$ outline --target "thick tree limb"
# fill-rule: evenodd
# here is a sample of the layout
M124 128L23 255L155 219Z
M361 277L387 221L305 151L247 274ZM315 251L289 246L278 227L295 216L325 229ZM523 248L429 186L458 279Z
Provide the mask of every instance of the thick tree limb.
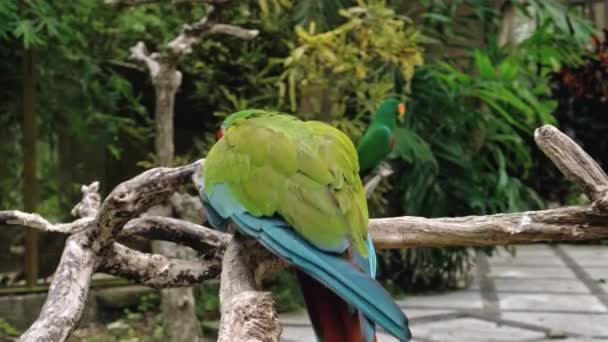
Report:
M192 164L175 168L157 168L147 171L128 181L119 184L108 196L103 202L96 218L95 227L88 232L93 245L93 251L97 253L111 244L127 222L154 205L166 200L180 186L188 183L198 163L204 162L199 161Z
M68 238L60 261L50 286L47 299L38 318L30 328L20 337L19 341L65 341L76 326L82 315L95 265L96 256L91 249L86 247L88 243L85 231L73 235Z
M256 244L252 245L252 240L244 240L239 235L235 235L229 243L223 260L220 287L220 303L221 315L220 328L218 336L218 342L242 341L278 341L282 330L279 322L274 300L269 292L259 292L259 286L260 276L256 277L256 269L266 262L277 267L278 259ZM262 268L268 269L266 265Z
M553 126L545 125L535 131L534 137L537 144L542 151L549 157L565 176L577 184L590 200L594 201L594 207L599 210L604 212L608 212L608 178L606 174L594 160L577 144L573 140Z
M223 233L195 224L185 221L166 217L152 216L131 220L125 227L121 235L128 236L134 235L143 237L154 240L170 241L190 247L206 255L214 255L223 253L230 238L229 234Z
M181 287L199 284L205 280L216 278L220 274L221 266L221 254L207 259L189 260L185 260L173 258L169 258L159 254L149 254L140 252L129 248L115 242L109 249L105 257L100 260L98 267L98 271L126 278L136 283L152 287L158 288Z
M483 246L538 242L543 241L567 241L608 240L608 216L598 214L588 207L568 207L557 209L508 214L446 218L400 217L370 220L369 230L375 246L380 249L388 249L410 247Z

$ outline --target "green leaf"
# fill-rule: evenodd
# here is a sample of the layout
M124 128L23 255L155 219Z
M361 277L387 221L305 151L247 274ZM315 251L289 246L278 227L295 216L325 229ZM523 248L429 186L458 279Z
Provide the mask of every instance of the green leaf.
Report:
M34 45L38 45L43 43L42 39L39 35L32 20L26 19L27 20L22 20L17 23L17 25L13 31L13 35L17 38L21 38L26 49Z
M496 79L496 73L490 60L487 54L485 54L479 50L474 50L474 58L476 66L480 74L483 78L490 79Z

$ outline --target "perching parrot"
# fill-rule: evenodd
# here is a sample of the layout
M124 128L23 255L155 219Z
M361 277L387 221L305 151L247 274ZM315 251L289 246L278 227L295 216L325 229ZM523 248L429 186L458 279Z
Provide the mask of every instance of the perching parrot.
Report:
M360 175L363 177L376 168L387 156L391 152L394 142L393 135L393 131L396 126L397 118L402 120L405 114L405 104L394 98L384 100L373 118L369 127L361 138L357 147L360 169Z
M293 116L259 110L247 110L232 114L224 121L218 134L219 140L208 153L205 163L200 194L211 224L216 229L224 230L230 219L240 232L255 239L266 248L295 267L305 300L318 340L326 342L348 341L375 342L375 323L403 342L411 338L407 318L379 283L374 280L376 269L376 255L368 231L368 209L361 181L358 175L359 166L356 151L350 139L337 129L317 121L302 121Z

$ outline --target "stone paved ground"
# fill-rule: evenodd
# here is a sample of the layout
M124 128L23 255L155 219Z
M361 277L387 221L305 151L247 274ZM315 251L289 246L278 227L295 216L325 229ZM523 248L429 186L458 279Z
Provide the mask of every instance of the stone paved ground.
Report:
M410 318L410 325L416 342L505 341L539 342L546 341L580 342L585 341L608 341L608 246L553 245L524 245L517 248L517 256L513 258L504 252L491 258L480 255L477 259L477 277L473 286L468 289L433 295L409 296L397 301ZM283 316L284 330L281 341L305 342L316 341L305 312ZM380 333L378 337L379 342L396 341L390 336Z

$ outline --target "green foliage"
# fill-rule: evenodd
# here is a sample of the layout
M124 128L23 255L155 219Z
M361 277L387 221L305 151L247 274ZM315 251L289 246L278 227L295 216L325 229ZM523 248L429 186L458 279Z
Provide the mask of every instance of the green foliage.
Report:
M314 22L310 23L307 29L296 27L298 44L291 47L290 55L284 61L285 70L280 76L280 99L287 98L292 111L298 110L298 102L310 101L316 89L329 94L330 108L331 114L345 113L347 102L354 103L354 113L374 113L378 104L393 92L395 72L407 83L412 77L415 67L422 64L421 50L418 45L419 33L407 20L399 16L382 1L359 1L358 6L339 11L347 22L327 32L318 33Z
M220 307L219 300L219 284L215 283L204 283L196 288L196 294L197 294L195 306L195 310L198 317L202 320L210 320L219 318L219 311Z
M393 190L386 194L393 209L384 210L383 214L405 214L433 217L520 211L542 208L544 204L536 192L527 185L530 173L536 165L531 134L536 127L548 123L555 124L553 113L557 103L551 98L549 73L558 65L578 60L584 52L583 45L576 42L553 14L553 6L536 3L532 5L538 27L516 45L497 46L498 15L486 2L470 1L430 1L426 17L431 29L427 34L440 41L477 38L465 29L479 23L487 29L478 46L455 46L459 51L456 56L432 60L416 73L412 86L406 126L397 130L394 155L397 172L390 181ZM383 253L381 260L382 277L389 283L399 284L404 290L459 286L457 279L469 269L472 255L467 248L435 249L422 248ZM589 24L572 13L570 20L586 34ZM458 17L463 9L455 5L471 5L469 16Z
M296 276L291 270L285 270L272 275L269 279L265 280L265 288L272 292L277 305L278 312L285 312L294 311L303 307L304 303L300 290L298 281Z
M138 312L143 312L156 311L160 308L161 300L160 296L158 292L152 292L143 296L142 296L138 304L137 309Z
M52 38L60 39L67 33L68 27L58 20L59 15L57 9L50 2L43 0L31 0L33 1L22 2L19 6L17 2L9 1L4 1L0 6L0 39L6 39L13 37L20 40L23 45L26 49L31 47L40 46L50 42Z
M17 328L12 325L3 318L0 318L0 338L13 338L18 337L21 333Z

